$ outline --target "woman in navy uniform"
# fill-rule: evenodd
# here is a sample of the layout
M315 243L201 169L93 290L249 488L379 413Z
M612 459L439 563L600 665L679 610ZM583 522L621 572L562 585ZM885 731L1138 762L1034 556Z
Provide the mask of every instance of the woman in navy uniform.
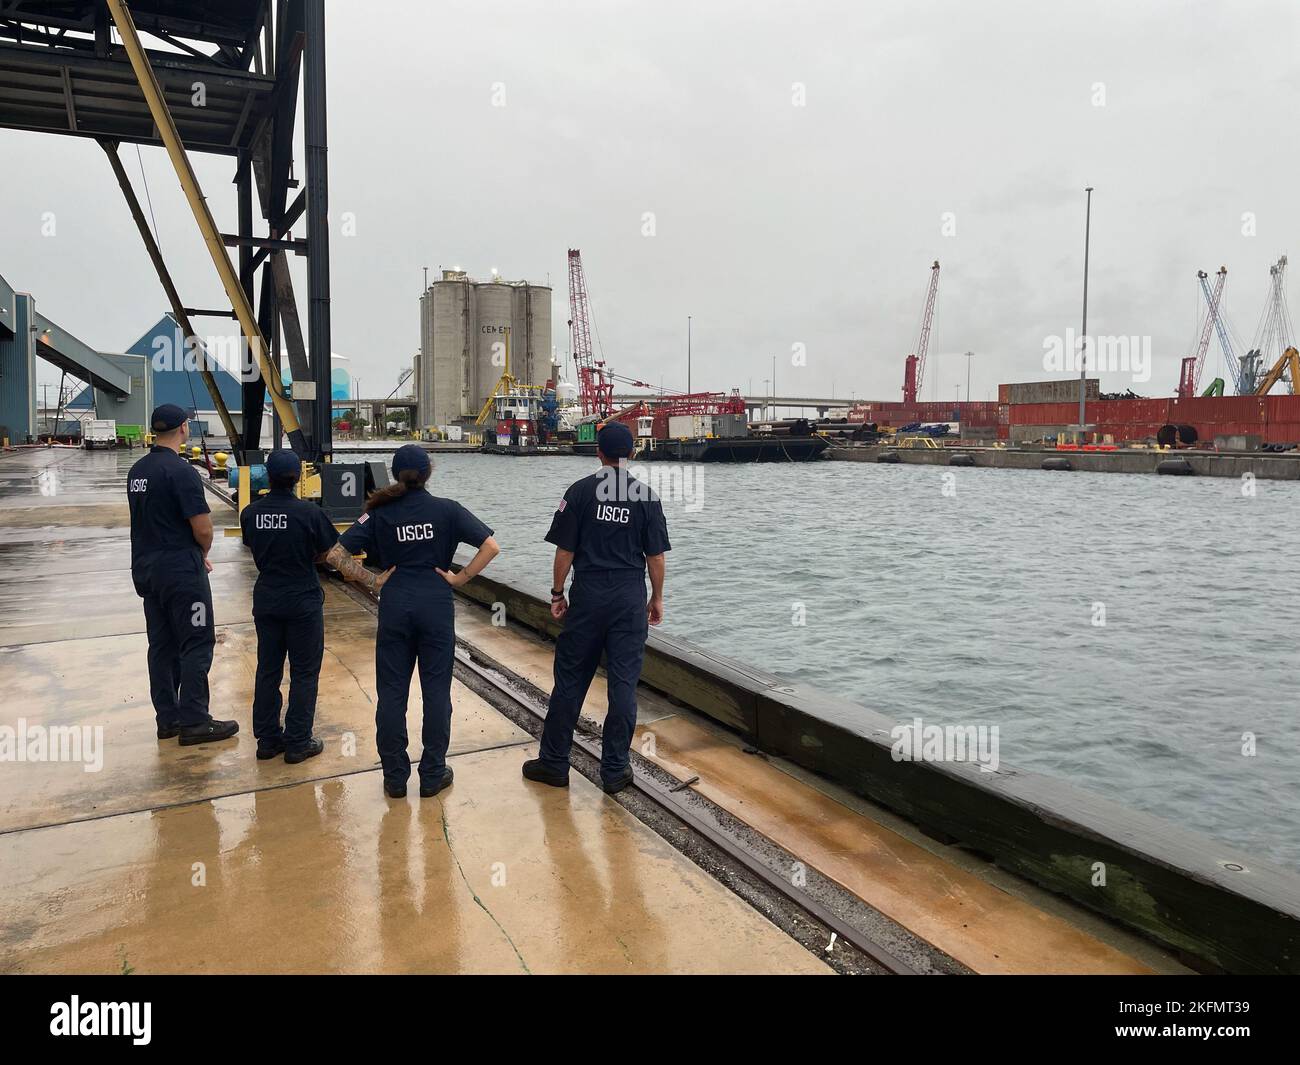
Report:
M129 469L127 489L131 532L131 569L135 591L143 599L148 645L148 671L158 739L178 738L182 746L229 739L239 732L236 720L214 720L209 713L208 674L214 655L215 628L208 574L213 568L207 556L213 542L213 526L200 475L179 453L188 438L188 412L173 404L162 404L152 412L149 425L156 438L150 450Z
M598 432L597 453L602 465L596 473L570 485L554 516L545 540L555 545L550 613L565 624L555 644L553 687L537 758L524 762L523 774L527 779L557 787L568 786L569 760L574 728L603 652L606 660L608 711L602 730L601 778L603 790L612 795L632 783L629 752L637 717L636 693L649 626L662 623L665 553L671 548L660 498L644 483L627 473L626 462L634 443L630 429L620 422L609 422ZM575 572L569 604L563 589L571 567ZM648 599L645 591L647 570L652 588Z
M323 594L315 566L339 540L338 534L321 507L297 496L293 490L301 475L301 461L291 450L274 450L265 461L271 491L245 507L240 517L243 542L250 549L259 573L253 593L253 614L257 635L257 665L252 714L258 759L267 760L283 754L286 763L295 764L322 753L324 745L312 733L324 643ZM287 654L290 667L290 692L282 726L280 686ZM386 576L379 576L374 583L381 587Z
M397 449L390 466L395 483L373 494L357 522L345 532L326 560L348 575L342 556L366 552L368 559L394 569L380 600L376 646L376 742L382 763L385 793L392 798L404 798L410 773L406 713L410 681L418 661L423 699L422 757L419 764L420 797L431 797L452 783L453 773L445 760L449 742L452 708L450 691L455 644L453 591L477 575L500 552L490 529L458 502L433 496L424 489L433 468L426 451L410 443ZM457 547L462 542L478 548L473 560L456 574L449 571Z

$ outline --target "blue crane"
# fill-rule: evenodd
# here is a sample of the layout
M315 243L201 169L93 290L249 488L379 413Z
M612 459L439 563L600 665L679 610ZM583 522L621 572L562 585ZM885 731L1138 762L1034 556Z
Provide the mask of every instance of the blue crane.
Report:
M1208 283L1207 274L1203 271L1198 271L1198 278L1208 309L1208 313L1216 329L1225 364L1232 380L1234 392L1241 394L1240 365L1234 353L1228 332L1220 309L1223 288L1226 280L1226 267L1221 267L1217 277L1213 295ZM1212 384L1207 391L1208 395L1216 386Z

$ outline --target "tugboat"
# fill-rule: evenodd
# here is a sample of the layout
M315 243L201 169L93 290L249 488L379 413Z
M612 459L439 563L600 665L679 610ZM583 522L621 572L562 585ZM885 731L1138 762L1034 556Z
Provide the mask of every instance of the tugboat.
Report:
M482 451L491 453L519 455L558 451L547 425L553 421L553 415L546 407L546 389L513 383L508 388L491 397L495 421L494 431L485 434Z

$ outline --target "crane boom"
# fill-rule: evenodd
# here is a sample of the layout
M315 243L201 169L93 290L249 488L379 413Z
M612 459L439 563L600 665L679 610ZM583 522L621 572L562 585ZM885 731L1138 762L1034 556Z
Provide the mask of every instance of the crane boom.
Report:
M1270 270L1271 286L1271 299L1266 308L1255 348L1248 354L1249 368L1243 366L1244 371L1256 373L1270 351L1281 350L1280 356L1259 382L1253 394L1267 395L1272 386L1280 380L1285 380L1289 371L1291 393L1295 393L1300 376L1300 355L1291 341L1292 331L1289 313L1286 306L1284 280L1287 258L1284 254Z
M905 364L905 375L903 387L903 398L905 403L914 403L922 386L926 355L928 348L937 293L940 265L936 259L932 265L932 271L922 318L921 330L914 353L908 355Z
M612 407L613 382L611 376L604 368L604 361L596 359L592 348L589 303L581 258L579 249L568 249L570 311L569 325L572 353L578 377L580 401L583 415L608 416Z
M1177 393L1180 397L1195 397L1209 344L1211 332L1216 318L1218 304L1226 277L1226 269L1218 272L1212 296L1209 292L1206 280L1208 276L1204 271L1198 271L1197 277L1204 290L1209 306L1202 328L1195 355L1184 358Z
M1224 320L1221 303L1222 292L1226 278L1226 266L1221 266L1216 282L1216 295L1212 296L1206 274L1202 271L1198 275L1202 291L1214 323L1224 361L1236 392L1241 393L1240 367L1234 352Z

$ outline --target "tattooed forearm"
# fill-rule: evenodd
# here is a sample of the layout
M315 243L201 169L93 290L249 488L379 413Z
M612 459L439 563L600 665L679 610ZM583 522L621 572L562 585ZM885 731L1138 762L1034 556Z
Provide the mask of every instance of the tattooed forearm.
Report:
M377 575L367 569L349 554L341 544L336 543L325 556L325 563L333 567L347 580L360 583L370 591L375 591L377 587Z

